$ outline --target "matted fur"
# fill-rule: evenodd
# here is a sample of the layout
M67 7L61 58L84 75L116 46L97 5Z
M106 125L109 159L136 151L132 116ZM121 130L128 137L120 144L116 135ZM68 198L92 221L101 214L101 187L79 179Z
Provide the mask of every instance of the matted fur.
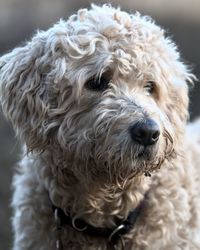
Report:
M12 204L14 211L13 221L14 235L14 250L33 249L54 250L57 237L52 209L52 203L76 218L80 218L97 227L115 227L115 218L126 219L129 213L144 199L145 204L133 230L123 237L125 249L144 250L157 250L200 249L198 240L200 236L199 203L200 129L199 121L186 127L188 115L188 84L193 82L194 77L180 59L176 46L149 17L142 16L138 13L131 15L107 5L100 7L92 5L91 10L83 9L66 21L62 20L47 31L39 31L30 42L0 58L0 93L3 110L8 119L12 122L17 134L24 144L24 154L13 180L14 193ZM131 125L149 118L156 121L161 132L158 143L145 149L132 141L129 130ZM62 242L65 249L109 249L106 239L92 237L76 232L67 225L62 232ZM86 82L94 77L101 77L106 71L109 76L109 88L104 91L92 91L85 86ZM154 94L147 93L146 85L149 81L154 82ZM146 172L153 172L151 177L144 176Z

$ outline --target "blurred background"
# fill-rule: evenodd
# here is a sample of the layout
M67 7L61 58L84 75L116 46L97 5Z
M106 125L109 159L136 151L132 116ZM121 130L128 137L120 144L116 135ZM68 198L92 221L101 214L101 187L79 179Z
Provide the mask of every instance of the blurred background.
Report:
M167 0L126 0L116 1L108 1L115 6L121 6L121 8L130 12L138 11L143 14L152 16L156 21L167 30L167 34L171 36L178 45L180 51L185 62L192 66L194 72L200 80L200 0L175 0L171 1ZM4 54L14 47L19 45L24 41L29 39L34 33L36 29L46 29L56 22L61 18L65 19L79 8L88 7L91 1L87 0L72 0L74 1L63 0L0 0L0 55ZM11 126L6 122L1 113L0 114L0 204L0 249L11 249L12 243L12 233L10 224L11 212L9 205L11 198L11 180L14 169L15 163L19 158L20 150L20 146L15 137ZM191 119L195 119L200 113L200 87L198 83L190 93L191 99L190 109ZM101 4L107 1L93 1L95 4Z

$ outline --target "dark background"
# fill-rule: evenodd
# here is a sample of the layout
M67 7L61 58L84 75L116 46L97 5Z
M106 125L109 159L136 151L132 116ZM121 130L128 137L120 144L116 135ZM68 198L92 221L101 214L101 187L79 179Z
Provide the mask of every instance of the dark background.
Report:
M193 67L193 72L200 78L200 0L175 0L171 1L167 0L122 0L120 1L110 1L113 5L122 7L122 9L132 12L136 10L143 14L152 16L157 22L166 29L168 33L178 45L181 54L184 61ZM34 33L36 29L46 29L59 20L61 17L65 19L74 12L81 7L88 7L91 1L81 0L75 0L71 1L63 0L0 0L0 55L7 52L13 48L19 45L24 41L29 39ZM12 234L10 225L11 211L9 205L11 198L11 180L14 169L15 162L19 159L19 144L16 139L13 130L0 113L0 249L6 250L11 248L12 244ZM200 87L198 83L190 93L191 99L190 110L192 120L200 114ZM92 1L99 4L106 1Z

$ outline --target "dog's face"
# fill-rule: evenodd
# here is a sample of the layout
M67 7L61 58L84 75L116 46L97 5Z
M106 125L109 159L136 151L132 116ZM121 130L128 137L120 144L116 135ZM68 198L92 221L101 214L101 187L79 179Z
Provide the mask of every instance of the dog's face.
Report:
M111 180L123 180L130 176L147 172L158 168L166 158L175 153L181 138L188 113L187 81L191 81L192 76L180 60L174 44L163 35L163 31L150 20L137 14L132 16L108 6L98 7L94 6L90 11L82 10L72 17L66 22L62 21L46 32L39 32L32 41L22 48L17 49L1 58L0 64L1 98L4 111L13 124L18 133L25 142L29 150L41 151L52 150L52 155L62 155L69 166L78 175L86 171L93 179L107 176Z

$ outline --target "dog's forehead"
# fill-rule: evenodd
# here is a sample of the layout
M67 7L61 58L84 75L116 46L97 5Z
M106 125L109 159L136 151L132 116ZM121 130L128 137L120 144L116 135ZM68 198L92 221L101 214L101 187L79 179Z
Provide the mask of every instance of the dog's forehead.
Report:
M67 69L65 73L66 78L70 79L72 84L78 79L82 86L86 80L105 71L107 68L120 73L125 77L136 73L141 76L153 78L149 80L154 80L160 82L175 82L175 77L183 82L187 76L187 70L181 62L179 54L174 43L169 38L165 37L164 30L154 23L152 19L137 13L133 14L129 14L120 10L107 5L97 6L93 5L91 9L84 9L80 10L66 21L61 21L47 32L48 42L46 48L52 47L56 55L62 55L61 60L65 60L67 65ZM77 71L75 76L73 71Z
M116 37L119 35L130 35L133 33L139 35L140 37L144 36L148 37L152 33L161 33L164 31L148 16L143 16L138 12L133 13L135 14L130 14L124 11L122 11L118 8L114 8L110 6L104 5L100 7L92 4L92 8L88 10L86 9L81 9L75 14L70 17L67 22L74 28L73 31L74 32L80 33L82 28L84 28L84 31L98 31L103 34L109 38Z
M69 35L73 37L74 41L78 44L78 46L85 49L95 47L91 58L94 62L95 54L98 62L103 61L107 58L111 58L115 65L122 71L121 73L125 74L131 71L132 72L140 67L144 70L151 68L154 60L162 55L162 49L164 52L163 41L164 37L163 34L163 30L158 26L148 17L142 16L138 13L133 14L131 15L118 9L107 6L98 7L93 5L91 10L84 9L79 10L77 14L70 17L67 22L69 29ZM88 55L84 59L89 60Z
M118 8L116 9L110 6L105 5L101 7L93 5L91 10L83 9L78 11L77 14L73 15L67 20L68 32L69 35L82 37L85 36L91 39L98 37L103 39L104 38L115 45L115 47L118 42L124 49L127 47L131 48L132 46L139 48L153 44L163 36L164 31L157 25L154 22L150 17L141 15L137 12L134 14L130 14L126 12L122 11Z

